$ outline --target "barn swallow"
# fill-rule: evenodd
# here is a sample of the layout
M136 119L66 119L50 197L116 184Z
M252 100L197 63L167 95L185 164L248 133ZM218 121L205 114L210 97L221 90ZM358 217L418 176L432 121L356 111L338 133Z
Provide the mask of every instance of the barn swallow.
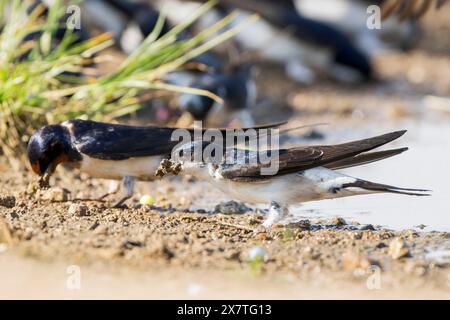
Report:
M242 126L249 127L253 126L254 122L249 110L256 104L256 85L252 73L251 67L248 63L233 67L232 71L228 73L217 72L198 75L196 79L191 83L190 87L205 90L215 94L223 99L223 105L218 103L211 98L190 93L184 93L179 98L179 105L180 110L189 112L195 120L205 121L207 125L214 127L227 125L233 118L240 118Z
M175 154L180 155L178 162L181 166L181 172L207 181L232 198L248 203L259 204L270 204L269 217L263 225L267 227L287 214L289 206L311 201L377 193L390 193L419 196L426 196L429 190L402 188L368 181L356 178L340 173L336 170L362 165L388 158L400 154L409 148L404 148L373 152L368 152L402 136L407 131L398 131L362 140L336 145L324 145L278 149L278 156L273 158L279 170L273 175L263 175L261 169L269 164L257 160L261 157L261 152L234 148L225 150L223 160L215 161L193 156L197 147L204 148L207 142L196 141L182 145L174 149ZM233 161L223 161L230 156L230 151L234 151Z
M64 163L75 167L93 177L117 180L121 180L125 191L123 196L115 206L120 206L133 195L134 185L134 180L151 180L155 178L154 174L162 158L171 154L172 148L179 142L171 140L172 134L177 128L150 126L141 127L81 120L71 120L58 124L45 126L33 134L28 144L27 153L32 170L37 174L43 176L51 176L58 165ZM254 129L259 129L276 127L285 123L278 123L254 127ZM115 187L99 199L104 198L119 191L119 183ZM220 129L224 136L227 129ZM192 135L194 129L187 129Z

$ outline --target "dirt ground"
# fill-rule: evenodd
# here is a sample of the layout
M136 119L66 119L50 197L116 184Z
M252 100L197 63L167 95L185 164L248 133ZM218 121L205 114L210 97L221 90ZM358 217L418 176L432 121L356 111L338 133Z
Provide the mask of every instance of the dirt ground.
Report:
M450 298L450 266L448 262L429 258L428 253L437 248L450 248L449 232L423 232L419 229L394 231L379 226L365 225L335 217L330 219L307 219L284 225L277 225L267 231L261 230L264 212L252 209L244 213L245 205L231 205L216 212L199 209L197 204L207 197L214 205L226 200L220 193L197 181L177 177L162 181L139 183L136 194L127 208L113 209L106 203L81 201L72 199L99 197L107 188L107 182L97 180L60 168L51 181L52 189L36 195L28 187L36 178L29 171L12 172L3 158L0 170L0 292L0 298L243 298ZM433 112L444 118L449 114L431 110L423 98L428 95L450 96L450 37L450 9L448 5L442 12L423 21L423 32L415 49L409 52L387 54L375 59L381 82L360 87L323 83L309 88L291 84L284 79L279 68L265 68L259 76L259 89L281 108L280 118L290 115L290 125L321 122L339 123L341 127L381 126L406 119L420 120L424 113ZM71 291L70 280L74 266L81 269L81 289ZM269 107L254 111L259 120L265 122L273 114ZM138 200L145 193L156 199L152 206L140 206ZM331 142L327 129L317 129ZM306 131L290 134L294 139ZM274 79L268 84L267 75ZM308 137L302 136L303 141L309 142Z

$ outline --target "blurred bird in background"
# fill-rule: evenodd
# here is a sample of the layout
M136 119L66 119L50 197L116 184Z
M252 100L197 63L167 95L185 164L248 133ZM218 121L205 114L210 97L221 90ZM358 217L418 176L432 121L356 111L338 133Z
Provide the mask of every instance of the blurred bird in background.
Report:
M39 17L43 17L48 15L48 8L51 4L52 1L48 0L34 0L28 9L28 13L30 14L37 11ZM70 30L74 36L73 43L79 43L87 40L91 37L87 26L83 25L80 20L80 28L74 28ZM58 43L62 41L67 31L68 31L67 24L62 22L68 21L69 13L66 13L65 17L61 21L61 22L56 31L52 40L58 42ZM37 31L27 35L22 41L28 41L38 39L41 35L43 31ZM25 57L29 52L23 55Z
M413 44L417 30L417 23L412 19L406 19L400 22L395 16L387 17L382 23L382 28L378 29L374 29L368 28L367 23L370 14L367 10L372 5L382 6L384 0L295 0L295 4L298 11L308 18L317 20L321 22L328 23L342 32L352 39L357 47L370 57L388 51L402 49L410 49Z
M221 72L205 73L201 75L191 83L191 87L206 90L217 95L223 100L223 104L218 103L210 97L187 93L181 95L178 101L180 110L189 112L194 119L203 121L208 127L214 127L227 125L234 119L239 119L240 126L249 127L254 125L254 121L249 110L256 104L256 85L252 73L252 66L248 64L242 64L232 68L228 73Z
M373 74L371 63L367 55L357 48L347 36L331 25L326 23L307 18L298 12L292 0L274 1L256 1L252 0L246 1L224 0L219 3L215 18L210 16L203 17L209 21L219 19L229 12L238 9L240 13L240 19L236 23L254 13L258 14L263 18L252 24L235 36L236 41L242 50L255 52L260 58L277 62L285 66L287 75L291 78L302 83L311 84L315 81L318 75L324 75L339 81L352 82L358 82L370 79ZM168 14L174 19L179 19L180 14L176 13L175 6L181 11L184 5L187 11L193 3L185 4L185 1L176 1L170 0L163 3L169 7Z
M154 28L158 19L160 13L147 1L111 0L86 0L83 4L84 11L90 24L95 26L105 32L114 32L116 45L124 52L129 54L135 50L139 45L151 32ZM170 28L169 22L165 21L160 36L165 34Z
M156 109L154 119L160 124L182 115L182 126L189 125L183 121L203 120L206 126L221 126L238 123L244 126L253 126L252 110L257 110L257 95L253 65L259 61L272 61L284 67L286 76L302 85L312 85L321 79L329 79L339 82L354 84L363 83L377 79L376 72L371 60L379 53L394 50L412 48L418 29L416 20L433 7L439 8L446 0L282 0L278 1L260 0L220 0L214 10L205 14L180 37L190 37L233 11L240 13L236 23L256 12L262 18L240 32L228 43L195 58L184 66L183 70L168 74L164 80L171 84L209 91L222 99L222 104L208 96L191 93L182 93L170 102L154 99L145 103L151 109ZM85 0L82 5L83 28L78 31L80 41L87 38L87 31L93 29L113 33L118 49L127 54L131 53L154 29L161 10L167 15L160 36L168 32L171 26L181 22L206 0L185 1L181 0L122 0ZM383 27L379 30L367 28L368 9L371 4L380 6L383 18Z

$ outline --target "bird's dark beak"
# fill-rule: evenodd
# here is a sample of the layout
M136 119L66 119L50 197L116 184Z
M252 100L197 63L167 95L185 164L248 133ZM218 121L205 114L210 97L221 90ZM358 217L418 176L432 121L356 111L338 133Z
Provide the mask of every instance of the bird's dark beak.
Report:
M45 171L43 175L46 176L50 176L55 172L56 168L59 163L60 162L54 162L50 164Z
M32 163L31 166L32 171L36 174L41 175L42 175L39 163Z
M35 163L31 163L31 168L34 173L40 176L42 176L46 175L50 176L55 172L57 165L61 162L55 161L51 163L50 163L47 168L43 168L40 164L39 162Z

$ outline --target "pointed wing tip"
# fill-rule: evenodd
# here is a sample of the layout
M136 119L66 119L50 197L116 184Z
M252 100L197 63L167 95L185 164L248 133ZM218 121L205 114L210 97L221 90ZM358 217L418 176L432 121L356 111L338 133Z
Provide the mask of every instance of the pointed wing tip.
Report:
M400 131L396 131L391 134L395 134L396 136L400 137L407 133L408 130L398 130Z
M382 137L387 140L386 141L385 143L387 143L396 140L406 134L407 130L398 130L400 131L395 131L379 136Z

